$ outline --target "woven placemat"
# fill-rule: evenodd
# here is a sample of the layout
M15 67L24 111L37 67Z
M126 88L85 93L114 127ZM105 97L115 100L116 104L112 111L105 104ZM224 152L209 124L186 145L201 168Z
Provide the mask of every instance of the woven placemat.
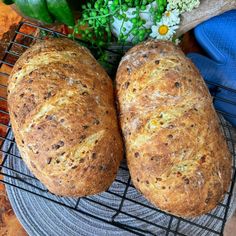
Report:
M17 216L29 235L35 236L37 235L44 236L48 235L55 236L100 235L107 235L111 236L116 235L133 235L133 234L110 224L105 223L81 213L52 202L28 192L18 189L20 187L71 206L76 204L77 199L71 198L64 198L53 195L48 192L44 192L29 185L29 183L41 189L46 189L39 181L20 174L21 173L32 176L32 175L21 159L9 155L5 164L8 167L18 171L18 173L5 169L4 173L20 178L22 181L9 177L5 177L5 181L19 187L6 186L8 196L12 206ZM120 202L120 198L106 192L87 198L81 198L79 204L78 209L93 215L104 219L110 221L115 211L104 206L118 209ZM167 227L170 217L167 215L129 201L124 201L122 211L141 218L150 222L157 223L161 226ZM116 218L117 222L149 231L151 235L165 235L165 230L155 227L154 225L139 221L120 213ZM192 222L214 229L216 231L220 230L222 226L222 222L208 215L203 216L192 219ZM207 232L197 227L185 222L181 222L178 232L187 235L209 235ZM129 187L126 197L153 207L142 195L133 188ZM118 194L122 195L124 191L125 186L114 181L109 190ZM227 217L230 217L236 208L236 197L234 192ZM126 182L129 177L128 171L120 169L117 178ZM210 213L221 217L224 215L225 208L219 206ZM228 139L232 138L233 127L230 134L230 127L224 127L224 132ZM18 156L19 152L15 144L11 150L11 154ZM5 140L4 149L7 150L12 143ZM175 217L171 225L174 229L177 223ZM7 139L11 140L13 136L10 131ZM229 147L232 151L233 143L229 140ZM103 206L92 202L94 200L100 202ZM221 202L226 203L226 198ZM226 122L222 117L221 121Z

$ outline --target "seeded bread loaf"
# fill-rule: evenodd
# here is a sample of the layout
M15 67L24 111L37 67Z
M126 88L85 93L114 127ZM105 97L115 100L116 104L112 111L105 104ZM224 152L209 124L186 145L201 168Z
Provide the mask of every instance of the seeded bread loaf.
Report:
M197 216L213 209L219 202L228 188L231 175L231 157L220 127L218 118L212 104L212 99L202 78L195 67L179 48L169 42L159 41L146 41L128 51L120 63L116 79L117 92L120 114L120 122L125 141L128 164L133 183L140 192L155 205L163 210L179 216L188 217Z
M67 39L49 39L35 44L20 57L14 67L9 80L8 91L8 102L12 127L14 132L17 144L22 157L28 167L41 182L54 194L66 196L82 196L94 194L104 191L110 186L116 175L122 156L122 141L119 132L114 104L112 82L104 70L97 62L87 49Z

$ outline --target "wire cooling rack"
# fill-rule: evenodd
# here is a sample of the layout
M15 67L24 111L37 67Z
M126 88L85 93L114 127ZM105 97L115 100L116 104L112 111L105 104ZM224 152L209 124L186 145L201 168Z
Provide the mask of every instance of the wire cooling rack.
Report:
M235 157L235 144L234 129L223 117L231 119L236 119L236 115L222 110L218 110L221 123L228 145L233 157L231 185L223 200L214 210L207 214L198 218L186 219L174 216L161 211L146 201L135 189L133 185L125 162L121 164L118 175L113 184L104 194L111 196L115 199L116 204L110 205L96 197L88 197L76 199L72 201L65 201L65 199L51 194L26 168L17 168L24 164L18 152L13 151L17 149L14 137L9 122L9 115L6 105L6 83L9 75L6 71L0 73L0 110L0 127L5 135L0 135L0 148L3 158L0 167L0 181L4 183L7 187L15 188L19 190L39 197L45 201L51 202L75 211L85 217L103 222L105 224L111 225L121 229L124 235L132 233L138 235L223 235L223 231L232 202L232 197L236 178ZM58 37L66 37L62 34L27 22L21 22L18 26L13 37L5 51L5 55L0 62L0 69L6 65L13 68L15 62L19 57L29 46L35 40L40 39L40 34L36 33L41 30L49 36ZM226 99L218 96L218 91L225 91L236 98L236 90L231 89L211 82L209 87L215 104L220 101L236 107L235 99ZM114 76L118 62L123 53L118 48L114 47L110 49L106 49L110 56L107 60L110 75ZM103 208L109 216L107 217L98 214L94 214L88 210L84 210L82 206L84 202ZM133 205L137 208L161 217L165 221L152 217L148 217L144 214L135 214L134 211L127 210L127 206ZM28 34L23 30L27 27L30 28L32 33ZM113 186L115 185L119 186L119 191ZM96 57L96 49L92 51ZM23 41L17 39L24 37ZM136 198L131 193L135 192ZM186 226L191 231L186 231Z

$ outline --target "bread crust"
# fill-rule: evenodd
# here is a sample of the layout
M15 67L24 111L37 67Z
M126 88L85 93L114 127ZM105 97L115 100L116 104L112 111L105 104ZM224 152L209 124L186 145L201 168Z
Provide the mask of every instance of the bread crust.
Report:
M128 165L134 185L152 203L163 210L182 217L191 217L201 215L215 208L227 190L230 182L231 172L231 156L219 125L219 120L212 104L212 99L200 74L193 64L178 47L169 42L149 40L134 47L125 54L119 66L116 78L116 90L120 115L120 122L125 142Z
M121 137L119 131L114 102L112 81L104 70L86 48L68 39L49 39L35 44L22 55L16 63L10 76L8 88L8 101L11 123L17 144L22 157L28 167L39 180L54 194L65 196L74 196L78 197L95 194L106 190L114 180L123 154Z

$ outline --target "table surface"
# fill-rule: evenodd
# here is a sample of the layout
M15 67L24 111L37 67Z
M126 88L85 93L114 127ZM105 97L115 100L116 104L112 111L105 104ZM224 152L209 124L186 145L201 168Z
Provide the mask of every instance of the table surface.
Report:
M14 213L9 202L6 194L4 185L0 183L0 236L26 236L27 234L19 222ZM14 25L15 27L22 18L9 7L0 2L0 58L2 58L3 53L7 43L14 33ZM0 103L0 109L6 110L7 108L6 103L1 100ZM1 67L1 72L10 72L10 68L6 66ZM0 122L5 121L9 118L1 113ZM0 77L0 83L3 84L7 82L5 78ZM0 126L0 135L3 136L5 131ZM0 96L4 96L7 95L2 90ZM2 177L0 174L0 178Z
M0 182L0 236L26 236L27 234L19 222L14 213L8 200L4 185ZM0 57L1 59L3 54L7 43L14 33L14 30L16 26L22 19L11 7L7 6L0 2ZM186 53L191 52L198 52L203 53L203 52L194 39L192 32L185 34L181 46ZM225 235L228 236L236 236L236 215L226 224ZM9 73L12 69L4 64L0 69L0 72L5 72ZM0 103L0 109L7 110L7 103L1 100ZM7 84L7 79L0 76L0 84ZM8 116L1 115L0 122L8 120ZM0 127L0 135L5 136L5 130ZM6 97L6 91L1 91L0 96Z

